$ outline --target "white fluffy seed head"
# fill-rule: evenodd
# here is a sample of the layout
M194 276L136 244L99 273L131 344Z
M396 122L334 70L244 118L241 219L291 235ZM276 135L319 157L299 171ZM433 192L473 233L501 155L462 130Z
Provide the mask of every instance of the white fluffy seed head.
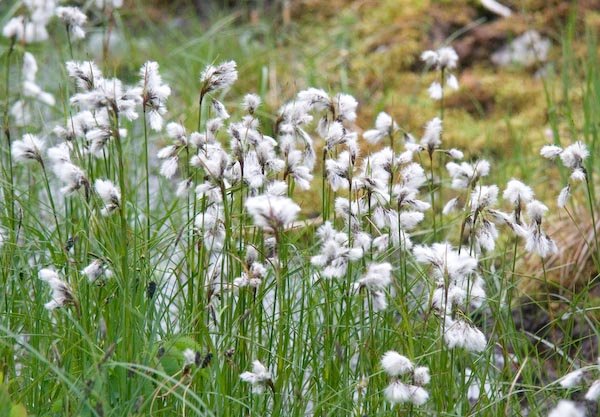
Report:
M585 411L577 406L574 402L567 400L560 400L557 405L548 415L548 417L585 417Z
M446 81L446 85L453 90L458 90L459 88L459 83L457 78L454 74L450 74L447 79Z
M390 285L391 281L391 274L392 268L391 264L386 262L387 263L373 264L369 265L367 273L357 282L362 286L375 289L380 288L385 288Z
M266 385L272 384L272 375L264 365L260 361L256 360L252 362L252 371L247 371L240 374L240 378L242 381L250 383L252 386L252 391L255 393L262 393Z
M424 388L417 386L410 385L409 387L410 395L410 400L412 404L419 406L425 404L429 398L429 394L428 393Z
M527 207L527 213L531 220L537 223L541 222L544 215L549 208L537 200L533 200L527 204L526 209Z
M178 166L178 158L179 157L176 156L165 159L161 165L160 172L161 175L168 179L171 179L175 174L177 170Z
M406 357L394 351L387 351L383 356L381 360L381 365L385 372L390 376L397 376L412 372L413 368L414 368L412 362Z
M12 159L16 162L36 161L41 162L42 158L42 151L44 147L44 142L36 136L31 134L24 134L21 140L13 141L11 148Z
M534 194L531 188L520 181L515 179L511 179L507 184L506 188L503 193L503 198L512 204L515 205L519 203L522 204L526 204L530 202L533 198Z
M81 39L86 36L81 26L85 24L87 20L87 16L77 7L56 7L55 12L56 16L66 25L67 25L72 36L76 39Z
M385 388L384 393L385 398L392 404L399 404L407 402L410 400L410 393L409 386L405 384L400 381L395 381Z
M570 176L571 180L575 181L576 182L583 182L586 180L586 176L585 171L581 168L577 168L572 171L572 172Z
M61 281L57 272L53 270L48 268L44 268L39 271L39 278L43 281L47 282L51 285L52 282Z
M452 69L456 68L458 61L458 55L455 50L451 47L443 47L437 50L438 56L438 63L441 68L445 68Z
M559 208L563 208L567 205L570 195L570 186L568 185L561 190L557 199L557 204Z
M388 113L384 112L380 112L376 119L375 125L376 129L382 132L392 132L398 129L398 125L396 123Z
M451 158L456 159L463 159L464 155L464 153L458 149L454 148L447 150L447 153Z
M594 381L590 387L585 395L585 399L592 402L597 401L600 397L600 379L597 379L599 380Z
M216 91L228 88L238 79L237 65L235 61L226 61L216 66L208 65L203 71L200 76L200 81L202 85L202 92L205 93Z
M428 122L425 128L425 132L421 140L421 145L427 148L430 152L441 145L442 121L440 118L436 117Z
M270 195L259 195L261 196L251 197L246 201L246 207L249 213L253 218L255 225L261 227L267 231L281 230L294 221L300 211L300 207L287 197L274 196Z
M430 372L428 367L418 367L414 369L413 379L415 384L419 386L421 386L429 384L431 378L430 376Z
M478 209L480 210L487 207L490 207L496 204L498 194L499 190L496 185L487 186L483 186L477 185L471 194L471 206L473 210Z
M589 156L589 152L586 145L583 142L579 141L565 148L560 155L561 160L566 167L573 169L581 169L583 165L583 161Z
M196 358L196 352L190 348L186 348L182 353L182 354L184 358L184 367L190 366L194 364L195 364Z
M436 100L436 101L441 99L443 95L443 91L442 87L439 82L434 82L429 86L428 91L429 96L432 100Z
M254 94L248 94L246 95L245 95L242 101L242 106L244 110L251 114L254 114L256 110L260 105L261 103L261 99L258 95Z
M121 202L121 193L119 188L117 187L109 180L96 179L94 186L96 191L104 203L104 207L101 212L104 215L108 215L114 211L120 206Z
M456 208L459 202L458 196L448 201L444 206L442 212L445 216L453 212Z
M47 310L51 310L73 304L74 298L69 284L61 280L57 272L49 268L45 268L39 271L39 278L48 284L51 290L51 301L50 301L44 305Z
M457 347L473 352L482 352L485 348L487 344L485 336L481 331L470 324L462 320L454 320L447 316L445 317L445 328L444 339L447 345L451 349Z
M356 120L357 115L356 111L358 104L357 100L352 96L347 94L339 93L334 98L334 107L338 116L342 119L352 122Z
M434 66L438 69L453 69L457 67L458 61L458 55L455 50L451 47L442 47L435 51L431 50L426 51L421 54L421 58L427 65L432 67Z
M584 372L580 369L578 369L569 373L560 379L560 383L561 387L566 388L572 388L577 386L581 383L584 376Z
M120 201L121 195L120 190L109 180L97 179L94 184L96 190L98 194L102 199L102 200L106 202L115 201Z
M554 159L560 155L563 151L561 147L553 145L546 145L541 148L540 153L541 156L547 159Z

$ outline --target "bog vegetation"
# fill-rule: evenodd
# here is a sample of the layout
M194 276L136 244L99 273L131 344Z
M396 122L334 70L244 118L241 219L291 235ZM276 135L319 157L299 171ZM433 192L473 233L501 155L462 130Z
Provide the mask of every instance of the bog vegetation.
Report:
M595 415L600 394L600 366L597 360L598 318L595 294L600 263L596 190L600 75L593 33L589 35L584 77L564 84L581 83L582 118L573 120L568 135L557 129L552 94L547 94L551 128L547 145L534 149L518 163L527 178L515 176L517 162L453 147L447 139L447 101L461 86L460 59L450 42L420 53L420 64L432 82L422 91L431 102L426 124L414 132L397 122L392 109L378 113L370 126L358 126L359 103L351 94L316 84L279 99L283 104L274 110L265 104L264 79L252 81L226 47L194 58L202 67L190 78L178 62L147 54L140 68L120 74L110 62L120 43L136 43L118 31L128 25L118 0L94 0L81 9L46 0L25 0L3 9L2 72L2 144L0 186L0 306L0 416L323 416L327 415L574 416ZM552 278L557 262L571 248L556 230L558 220L577 231L574 238L584 243L577 259L590 264L575 285ZM528 314L523 299L546 317L535 331L523 326ZM548 184L530 183L534 172L552 179ZM523 282L537 282L538 294L523 292ZM140 42L136 53L143 56L149 48ZM85 41L91 26L95 42ZM219 26L211 32L218 44Z

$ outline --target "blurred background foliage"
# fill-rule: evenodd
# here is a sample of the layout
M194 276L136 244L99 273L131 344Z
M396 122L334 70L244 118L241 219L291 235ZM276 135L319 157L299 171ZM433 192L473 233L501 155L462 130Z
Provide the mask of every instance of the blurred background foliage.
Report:
M447 128L447 138L457 145L474 147L492 153L520 152L521 144L545 141L544 126L548 123L546 110L549 94L578 94L578 91L553 90L565 63L557 58L566 56L561 45L570 38L568 56L584 56L587 48L584 38L587 31L596 30L600 24L600 0L567 1L551 0L506 0L501 2L513 11L511 17L503 18L492 13L475 0L181 0L130 0L130 14L142 18L141 25L167 29L180 28L187 36L186 53L203 52L193 50L199 36L217 45L228 39L225 49L214 48L223 59L245 55L240 64L253 75L242 78L236 88L242 93L258 84L264 89L267 104L274 108L308 85L315 85L332 90L345 90L355 95L361 104L359 126L366 129L380 110L387 110L408 130L418 134L426 120L432 116L434 110L425 90L431 80L424 72L419 56L422 51L449 42L456 48L461 58L460 81L462 89L448 98L451 116ZM499 68L491 63L491 55L516 37L532 29L552 41L548 59L525 66L517 64ZM167 41L162 45L172 51Z

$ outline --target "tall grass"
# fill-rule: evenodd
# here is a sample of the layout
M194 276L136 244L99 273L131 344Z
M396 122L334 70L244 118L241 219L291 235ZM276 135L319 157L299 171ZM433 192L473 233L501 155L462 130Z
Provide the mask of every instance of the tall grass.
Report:
M558 214L528 216L525 199L514 204L494 197L514 175L514 161L486 161L465 149L466 164L459 168L460 153L449 148L433 122L418 141L390 118L382 117L381 138L368 147L356 126L356 103L350 96L313 88L281 99L281 110L250 106L246 88L264 98L268 79L263 70L271 51L271 31L264 29L262 47L253 37L244 50L237 42L248 35L225 18L199 37L175 34L160 60L160 71L171 86L166 122L176 122L156 132L149 128L149 108L135 103L136 120L110 95L94 109L90 128L107 128L108 141L94 152L88 128L67 139L70 162L86 175L66 193L60 190L66 178L48 150L64 142L53 126L72 129L85 104L68 98L88 91L64 70L64 60L88 61L85 43L68 43L62 25L50 23L50 47L3 39L3 126L0 216L2 235L0 349L1 407L21 403L30 415L92 416L387 415L545 415L561 398L578 398L597 376L596 352L581 352L590 342L597 347L598 319L591 290L597 282L599 251L595 229L588 247L595 264L594 275L575 291L551 282L545 260L522 244L537 226L547 230ZM595 180L600 76L595 35L589 32L585 57L565 54L561 76L563 97L556 99L553 73L546 81L549 120L556 144L564 147L581 139L590 150L584 183L574 187L567 210L577 227L576 209L583 206L593 222L598 220ZM557 184L558 168L541 160L536 150L524 149L520 162L525 178L556 213L554 199L571 174L566 168ZM140 41L126 57L108 48L97 63L106 80L115 75L131 85L138 83L138 69L153 51ZM57 105L49 107L24 93L23 83L24 52L31 52L58 75L54 80L40 69L37 82L57 97ZM429 383L411 372L391 372L382 357L394 350L431 374ZM13 145L29 132L38 135L45 144L38 159L20 162ZM103 21L114 21L123 43L137 44L119 10L87 11ZM216 64L237 59L239 82L218 87L207 74L224 69ZM439 66L443 100L429 111L442 125L452 114L443 110L449 66ZM558 379L577 368L587 370L585 382L567 391ZM18 99L27 100L32 118L22 126L9 111ZM120 191L111 210L96 180L110 180ZM522 280L543 282L543 297L518 292ZM45 268L56 272L63 285L57 295L43 279ZM523 326L529 307L542 317L536 330ZM413 391L403 402L388 391L407 385ZM490 239L479 233L489 232L496 222L501 237ZM225 118L213 100L223 101L232 117ZM85 270L96 262L100 269L93 280ZM442 209L452 197L457 199L455 211ZM14 6L2 20L25 10ZM427 391L426 399L416 399L417 388ZM555 189L543 190L544 182L556 182ZM174 173L164 165L176 157ZM564 49L569 51L571 38L565 34ZM44 308L53 299L61 308ZM586 324L592 336L579 331ZM536 266L527 269L523 257ZM560 126L569 125L566 138Z

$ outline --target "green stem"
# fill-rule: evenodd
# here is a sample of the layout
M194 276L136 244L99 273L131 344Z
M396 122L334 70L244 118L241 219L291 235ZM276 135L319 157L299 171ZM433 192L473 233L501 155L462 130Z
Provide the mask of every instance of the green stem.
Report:
M322 209L321 211L323 219L323 223L327 221L329 216L328 213L328 197L326 189L326 163L327 152L324 148L322 159L322 188L321 192L322 196Z
M119 130L119 119L118 112L114 111L114 129L115 141L117 150L119 187L121 191L121 201L119 207L120 218L121 264L121 283L123 294L123 302L121 308L121 319L122 323L121 336L123 340L120 344L125 355L125 361L134 361L135 343L132 343L137 337L132 328L132 322L129 309L134 308L135 304L133 297L132 290L135 283L130 281L129 276L129 269L127 213L127 197L126 180L123 150ZM129 393L132 386L124 368L119 379L122 385L123 392Z
M592 220L592 228L594 236L595 250L592 252L596 262L596 266L600 265L600 260L598 257L600 249L597 230L598 224L596 223L595 210L593 199L592 189L590 183L589 176L586 172L585 179L586 177L586 187L589 207Z
M115 141L117 149L119 176L119 184L123 201L120 202L121 237L123 242L123 251L121 259L121 263L124 282L126 287L129 287L127 280L128 274L128 249L127 226L127 210L125 173L125 169L121 139L119 131L119 121L118 114L115 114Z
M198 124L197 129L199 133L201 131L202 115L202 108L203 100L205 96L205 92L201 92L199 99L198 114Z
M59 242L59 246L62 252L64 248L64 244L62 239L62 235L60 229L56 208L50 187L48 178L47 173L44 162L40 159L40 163L42 170L44 178L44 183L47 194L50 202L56 229L58 236Z
M436 214L435 205L435 201L434 178L434 172L433 155L433 151L431 150L428 152L430 161L430 181L429 188L431 200L431 206L433 222L434 240L437 236Z
M146 107L144 104L143 108L144 124L144 152L145 174L146 207L146 251L149 252L150 232L150 206L149 167L148 139L147 124L147 120Z
M71 60L73 60L73 51L71 38L70 31L70 25L67 24L66 27L66 31L69 49L70 55Z
M441 90L440 109L440 118L443 123L444 119L445 95L444 93L445 75L445 68L441 68L441 76L440 74L441 81L440 86L441 84Z
M15 212L14 203L15 199L14 186L14 180L13 165L11 153L11 149L12 143L9 122L9 106L10 84L10 59L14 49L16 38L12 38L11 43L6 56L5 81L5 100L3 120L3 129L7 142L8 162L9 170L8 174L9 177L7 182L9 185L9 190L6 194L8 198L9 216L9 220L11 225L10 230L11 236L14 237L16 232L15 229Z

